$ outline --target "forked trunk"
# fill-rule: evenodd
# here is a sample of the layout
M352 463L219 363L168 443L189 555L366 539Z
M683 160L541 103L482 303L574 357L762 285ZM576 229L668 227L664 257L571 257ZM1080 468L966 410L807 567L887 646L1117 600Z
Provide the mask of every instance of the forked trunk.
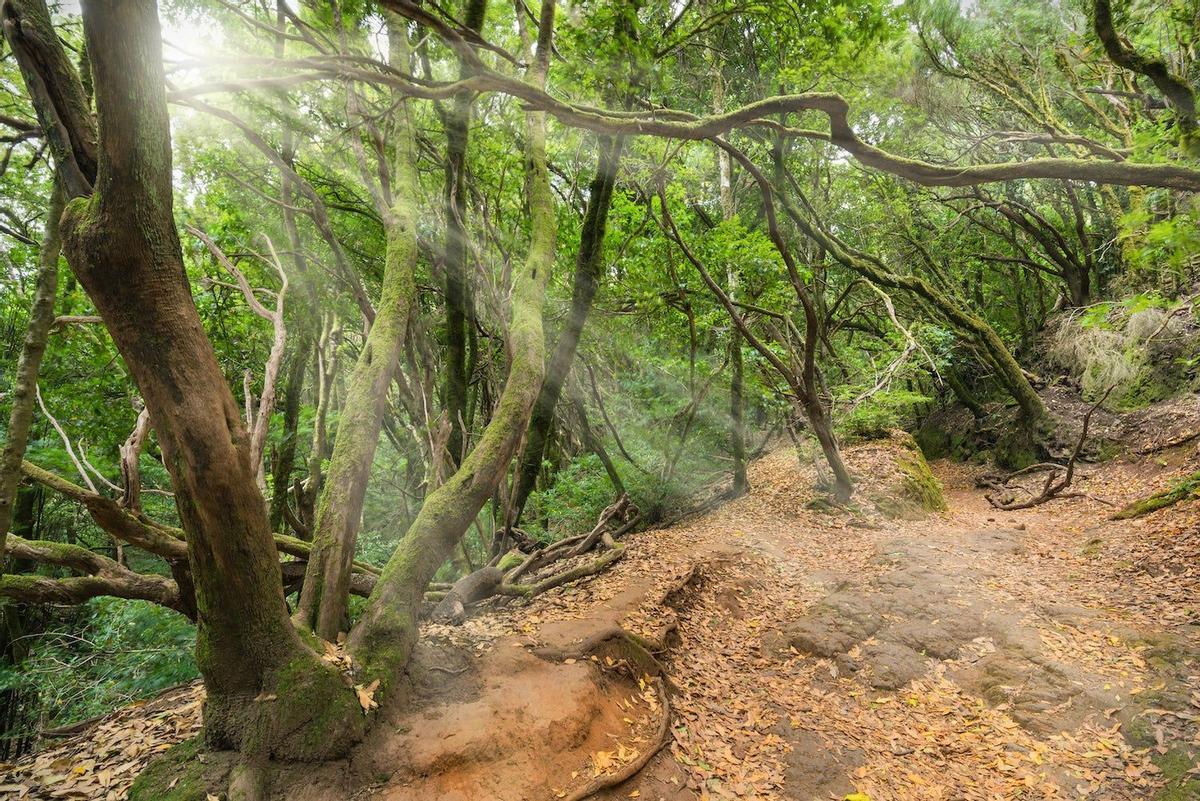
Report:
M93 301L146 402L175 491L176 505L186 535L197 610L197 662L206 682L205 733L213 746L251 749L295 758L343 752L361 728L361 715L338 675L304 645L289 622L284 602L278 558L249 456L249 438L192 299L173 216L171 151L157 7L153 0L94 0L83 4L84 31L94 80L99 136L95 167L69 145L92 140L89 118L71 111L87 104L77 75L70 69L47 70L45 64L66 64L44 5L6 3L5 24L20 14L18 30L43 49L21 65L46 90L36 93L40 121L56 130L52 143L58 173L73 197L63 217L63 243L68 262ZM335 725L322 740L308 740L306 725L319 716ZM257 704L252 700L267 689L296 696L295 703Z

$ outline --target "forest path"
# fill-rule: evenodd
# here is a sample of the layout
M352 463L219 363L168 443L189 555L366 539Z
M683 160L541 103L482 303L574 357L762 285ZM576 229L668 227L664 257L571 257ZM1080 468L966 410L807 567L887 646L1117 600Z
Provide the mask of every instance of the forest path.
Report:
M274 801L544 800L573 797L595 780L657 754L634 778L595 796L605 800L767 799L821 801L862 793L871 801L1053 799L1186 801L1200 798L1200 511L1200 501L1188 501L1136 521L1108 522L1109 507L1089 497L1063 500L1019 512L994 511L974 485L975 468L943 462L933 466L946 488L949 512L896 518L897 464L907 453L893 441L847 447L846 459L860 481L854 509L820 509L812 468L799 466L791 448L782 448L751 465L752 493L670 527L629 536L625 557L597 577L550 591L529 603L476 612L458 627L428 623L410 673L410 690L386 704L368 739L347 760L319 765L277 765L272 778ZM199 683L125 710L0 774L0 799L121 798L150 757L199 730ZM666 641L672 717L667 747L657 751L663 704L652 683L631 682L619 656L569 656L572 646L616 627ZM1190 448L1143 459L1083 466L1077 487L1117 505L1148 494L1198 466ZM225 788L228 760L211 754L193 800L200 801Z
M1196 617L1200 536L1192 508L1140 524L1107 522L1108 507L1089 499L1063 501L1020 512L993 511L962 466L937 464L952 511L918 520L890 521L873 514L818 513L805 508L806 478L788 450L759 461L753 472L754 492L698 519L658 534L657 548L689 547L701 563L703 580L678 618L679 642L668 666L682 693L674 698L676 718L671 753L610 798L727 798L839 799L857 791L876 801L908 799L1200 799L1200 778L1195 769L1200 690ZM1164 466L1115 464L1086 469L1080 483L1088 492L1118 501L1141 494ZM850 460L862 470L863 450L850 449Z

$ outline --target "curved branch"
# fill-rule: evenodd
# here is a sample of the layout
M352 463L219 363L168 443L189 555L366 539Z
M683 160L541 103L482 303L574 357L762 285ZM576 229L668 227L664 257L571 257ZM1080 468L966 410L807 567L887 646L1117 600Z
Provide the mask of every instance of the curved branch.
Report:
M176 582L161 576L140 574L126 568L110 558L77 545L44 541L31 541L9 534L5 553L20 559L61 566L87 574L79 577L55 578L25 575L7 575L0 579L0 595L27 602L78 604L102 595L131 599L148 600L186 614Z
M186 560L187 552L182 530L177 529L153 522L122 507L118 502L83 488L27 461L23 461L21 467L24 474L31 479L83 505L101 529L118 539L169 560Z
M628 112L614 111L564 102L523 81L486 69L459 81L429 84L381 65L369 70L326 59L307 76L341 80L350 78L396 87L413 97L440 101L461 92L499 92L519 99L530 110L545 111L565 125L607 135L645 135L696 141L721 136L739 127L764 126L788 135L831 142L865 165L928 186L969 186L1018 179L1052 179L1090 181L1103 184L1151 186L1200 192L1200 170L1169 163L1150 164L1119 161L1068 158L1040 158L1023 161L964 165L939 164L896 155L862 141L848 121L850 105L840 94L821 92L774 96L725 112L702 117L678 110L656 109ZM222 81L172 93L172 99L200 107L204 105L187 98L210 91L237 91L272 82L295 82L293 75L243 81ZM783 126L775 118L807 111L817 111L829 118L829 133ZM279 60L257 59L246 62L262 69L296 66Z
M1163 60L1148 57L1139 53L1115 30L1110 0L1094 0L1093 28L1108 56L1116 65L1146 77L1162 92L1175 109L1180 129L1187 137L1193 135L1197 129L1196 105L1194 91L1182 77L1174 74Z

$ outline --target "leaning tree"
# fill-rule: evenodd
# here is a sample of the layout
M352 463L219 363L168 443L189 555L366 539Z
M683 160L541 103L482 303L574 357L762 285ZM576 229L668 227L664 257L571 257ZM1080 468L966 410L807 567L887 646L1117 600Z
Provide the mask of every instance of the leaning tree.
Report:
M637 136L706 143L750 175L805 320L796 362L775 365L819 433L830 428L814 362L820 321L781 225L787 219L837 261L873 283L910 292L973 339L1029 418L1040 418L1042 409L1011 353L988 324L931 283L850 246L795 195L781 168L773 181L731 137L742 132L815 140L838 148L863 166L925 186L965 187L1030 178L1200 191L1200 171L1184 158L1152 163L1100 156L1051 157L989 163L943 164L895 154L866 142L852 124L850 104L838 94L817 92L772 96L704 114L658 107L640 97L617 109L563 99L545 88L553 48L556 2L544 0L534 24L517 14L524 52L515 57L479 35L483 6L462 25L434 7L403 0L379 0L389 22L389 58L371 58L337 45L310 59L243 59L246 75L168 92L155 0L83 0L86 70L81 74L68 57L44 0L2 0L0 17L54 163L62 212L51 202L48 239L59 222L64 254L111 336L143 399L173 487L181 528L162 525L115 501L23 463L22 472L81 502L105 532L169 560L173 577L147 577L81 548L8 536L2 549L21 558L68 567L84 575L58 579L11 575L0 578L0 594L25 600L82 600L102 594L153 600L192 616L197 622L197 660L206 685L205 736L211 747L239 750L251 769L262 759L321 760L345 754L373 721L346 682L378 683L380 698L392 689L413 651L424 590L505 476L542 396L544 372L543 298L556 253L557 217L547 152L546 119L610 138L598 165L587 235L604 236L603 202L622 146ZM242 86L276 92L312 80L391 91L389 145L370 157L389 188L373 196L387 236L381 291L377 300L354 294L371 326L348 383L346 406L315 515L313 544L273 533L259 480L262 461L205 332L187 278L174 212L169 93L201 109L204 94ZM420 510L378 576L355 564L357 523L386 401L409 330L417 250L415 153L421 143L409 116L418 101L450 101L450 131L460 136L471 98L483 93L503 94L523 103L524 175L528 241L523 258L513 259L506 328L507 377L490 419L471 447L452 453L454 471L425 497ZM1156 63L1137 56L1119 38L1108 48L1115 63L1150 76L1176 106L1182 153L1191 149L1194 110ZM443 80L424 72L407 38L416 30L438 37L462 64L457 79ZM309 559L298 612L293 618L284 600L281 552ZM706 282L743 336L769 360L775 352L746 323L740 303L709 275ZM28 424L14 425L0 485L0 536ZM581 248L577 261L579 318L590 300L595 253ZM28 385L45 341L45 314L36 316L22 368ZM703 275L705 266L690 250L660 192L661 225ZM445 204L449 219L461 215L461 172L451 163ZM582 321L573 314L551 369L570 358ZM345 633L345 659L336 667L321 658L322 643ZM850 481L831 437L821 443L845 493ZM352 591L368 595L363 613L347 630L347 598ZM305 192L302 178L281 157L272 161L296 191ZM801 128L795 118L810 112L827 120L828 130ZM1112 39L1106 3L1096 3L1100 39ZM448 406L461 414L457 354ZM457 233L448 229L450 255L459 259ZM353 100L346 113L363 113ZM253 703L267 694L277 703Z

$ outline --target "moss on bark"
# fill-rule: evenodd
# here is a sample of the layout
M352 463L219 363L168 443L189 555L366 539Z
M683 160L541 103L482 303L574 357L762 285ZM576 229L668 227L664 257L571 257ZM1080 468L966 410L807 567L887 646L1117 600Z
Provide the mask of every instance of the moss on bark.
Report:
M224 778L219 766L211 766L198 760L198 756L203 749L202 737L196 737L177 744L151 761L133 783L128 792L128 801L206 801L212 786L216 792L224 785Z

